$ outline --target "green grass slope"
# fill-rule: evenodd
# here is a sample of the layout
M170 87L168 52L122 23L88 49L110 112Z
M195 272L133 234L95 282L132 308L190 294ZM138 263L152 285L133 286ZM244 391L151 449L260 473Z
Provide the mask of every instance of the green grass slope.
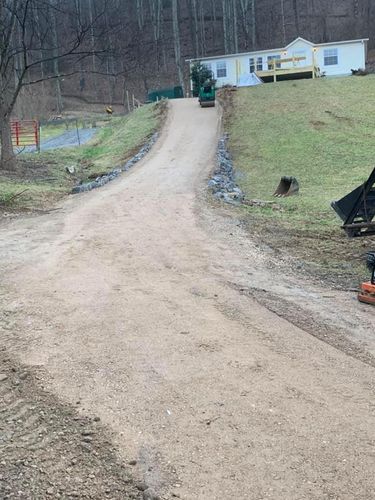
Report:
M81 181L85 181L91 177L107 172L121 165L136 152L159 127L163 118L165 108L164 104L153 104L142 107L130 114L123 117L113 117L109 124L101 128L93 140L89 143L80 147L76 147L43 152L39 154L20 155L17 170L13 172L0 172L0 208L6 209L13 208L42 208L69 192L73 185ZM75 165L76 173L72 176L66 172L66 166ZM25 190L20 196L14 196Z
M317 257L311 249L312 238L318 239L321 250L320 260L332 265L332 256L334 252L345 259L354 254L359 257L358 244L347 239L340 228L340 221L330 206L331 201L339 199L367 179L375 164L375 76L328 79L291 81L238 90L234 95L232 104L225 118L226 127L230 134L229 146L234 158L239 184L249 199L275 200L272 195L282 175L295 176L300 184L300 195L284 199L276 199L281 208L248 209L249 213L261 224L268 223L268 227L285 232L290 231L294 247L307 247L309 257L313 260ZM288 245L286 236L275 244ZM308 236L308 242L297 240ZM334 239L336 244L327 241Z
M236 167L240 173L239 183L246 192L248 197L269 200L282 175L293 175L299 180L301 188L299 197L292 197L282 201L285 211L282 216L314 224L317 218L318 225L336 225L337 221L330 207L330 202L341 197L366 179L375 164L375 77L343 78L299 81L265 85L239 91L235 97L233 113L229 119L230 135L230 147L234 155Z

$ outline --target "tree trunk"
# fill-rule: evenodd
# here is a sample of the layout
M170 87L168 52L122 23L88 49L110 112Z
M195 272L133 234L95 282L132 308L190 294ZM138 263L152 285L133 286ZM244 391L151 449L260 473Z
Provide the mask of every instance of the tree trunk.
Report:
M282 31L283 45L285 48L286 44L286 24L285 13L285 9L284 0L281 0L281 15L282 27Z
M185 88L183 72L181 58L181 49L180 40L179 23L178 8L178 4L177 0L172 0L172 7L173 27L174 49L175 55L175 59L177 67L179 83L183 90L185 95Z
M156 56L158 71L160 68L160 49L161 27L161 21L162 7L161 0L149 0L150 16L153 29L153 37Z
M201 55L204 56L206 55L206 36L205 15L205 4L202 2L200 6L200 20L201 40Z
M247 50L249 47L250 22L248 21L249 15L248 16L249 6L249 0L240 0L240 4L241 20L242 28L245 39L245 49Z
M143 29L144 25L144 11L143 0L136 0L136 9L137 21L140 32Z
M233 48L235 53L239 53L238 33L238 21L237 4L237 0L233 0Z
M199 36L198 15L197 0L191 0L191 8L193 19L193 30L194 36L195 52L195 56L196 58L200 56L199 43Z
M1 153L1 157L0 166L1 170L14 170L16 166L16 158L13 149L11 133L10 116L7 114L0 114L0 131Z
M256 31L257 27L256 18L256 0L251 0L251 5L252 25L252 49L254 50L256 46Z
M297 37L300 36L299 16L298 6L297 4L297 0L293 0L293 8L295 21L295 25L296 33Z
M215 0L211 0L212 20L212 44L214 48L215 50L216 48L216 24L217 20L216 11L216 4Z
M223 22L223 28L224 48L224 52L225 54L229 53L228 31L227 26L227 0L222 0L222 4Z
M96 72L96 65L95 44L95 40L94 23L93 0L89 0L88 3L89 14L90 32L90 38L92 54L92 69L95 74Z
M52 18L52 30L53 52L53 64L55 79L56 102L57 110L58 114L61 114L63 110L62 94L61 87L61 80L59 64L59 50L57 29L57 25L56 12L54 8L51 10Z
M40 76L43 81L41 82L43 96L44 94L45 96L45 72L43 58L44 58L43 45L42 32L39 14L38 12L38 8L34 8L34 13L36 29L37 39L38 37L39 48L40 68Z

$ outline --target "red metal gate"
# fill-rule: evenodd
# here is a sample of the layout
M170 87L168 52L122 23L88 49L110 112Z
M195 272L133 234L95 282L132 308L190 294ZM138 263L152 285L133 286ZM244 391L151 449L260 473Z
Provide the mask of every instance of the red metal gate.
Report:
M35 146L39 152L40 148L40 143L39 122L35 120L15 120L11 121L12 143L14 147L20 147Z

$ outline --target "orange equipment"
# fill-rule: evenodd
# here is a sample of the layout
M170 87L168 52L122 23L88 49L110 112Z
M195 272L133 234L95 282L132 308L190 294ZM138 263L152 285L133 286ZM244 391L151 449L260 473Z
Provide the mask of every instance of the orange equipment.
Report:
M361 302L373 305L375 305L375 252L367 252L367 265L372 274L370 282L366 282L361 285L361 289L358 295L358 300Z
M370 305L375 305L375 285L370 282L366 282L361 285L361 289L358 295L358 300L363 303L372 304Z

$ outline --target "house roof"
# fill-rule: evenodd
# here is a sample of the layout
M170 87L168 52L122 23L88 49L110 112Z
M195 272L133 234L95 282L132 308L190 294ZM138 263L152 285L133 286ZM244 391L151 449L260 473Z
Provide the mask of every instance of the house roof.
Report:
M306 39L302 38L303 37L299 37L297 38L288 44L285 48L286 49L301 41L309 45L314 46L314 43L311 42Z
M286 50L295 44L300 41L310 45L312 47L320 47L325 46L340 45L352 43L364 43L369 41L369 38L333 42L321 43L315 44L301 37L298 37L287 45L286 47L271 49L239 53L220 55L189 59L185 60L188 62L203 61L236 57L240 55L243 56L258 54L272 53L275 52L281 52Z

